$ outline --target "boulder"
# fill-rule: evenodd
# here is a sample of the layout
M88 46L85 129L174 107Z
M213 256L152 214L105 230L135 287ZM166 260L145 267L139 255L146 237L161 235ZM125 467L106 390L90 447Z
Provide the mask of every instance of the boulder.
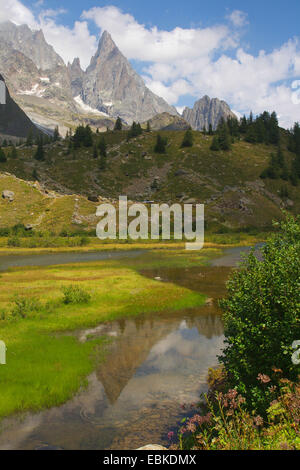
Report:
M163 450L168 450L168 449L160 445L150 444L151 445L147 445L143 447L136 449L138 450L147 451L154 450L158 451Z
M2 198L8 200L9 202L13 202L15 197L15 195L13 191L8 190L4 190L2 193Z

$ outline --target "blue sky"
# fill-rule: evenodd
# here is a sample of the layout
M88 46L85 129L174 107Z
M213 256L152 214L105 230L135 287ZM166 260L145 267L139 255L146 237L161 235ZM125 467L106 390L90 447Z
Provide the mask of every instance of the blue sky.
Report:
M170 30L178 26L189 28L193 26L210 26L224 21L224 17L234 10L241 10L247 13L250 25L245 31L244 39L252 53L258 52L260 49L271 50L294 36L300 35L300 27L299 23L300 13L300 0L288 0L284 2L280 0L254 0L246 2L231 0L224 1L220 0L153 0L149 1L135 0L118 1L108 0L101 1L97 0L74 1L66 0L44 0L42 7L54 9L63 8L67 10L62 22L71 25L79 18L82 12L96 6L114 5L124 11L133 15L138 22L151 26L155 25L162 29ZM33 8L38 2L26 0L24 4Z
M132 0L87 0L83 2L76 0L7 0L0 12L0 20L9 19L19 24L26 23L33 28L42 28L47 40L67 62L76 56L80 57L83 68L87 66L96 49L99 37L105 28L109 31L119 48L143 77L150 88L180 110L185 105L192 105L196 99L206 94L226 100L237 113L248 113L251 109L256 115L265 109L278 111L281 124L287 127L300 118L300 87L297 80L300 80L300 30L299 26L300 0L277 1L265 0L246 2L231 0L142 1Z

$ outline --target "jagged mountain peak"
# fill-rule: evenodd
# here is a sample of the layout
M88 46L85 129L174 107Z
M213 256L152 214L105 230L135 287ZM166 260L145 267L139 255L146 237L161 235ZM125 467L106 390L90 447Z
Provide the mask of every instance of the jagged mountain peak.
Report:
M20 52L32 60L37 67L42 70L48 70L56 68L58 66L64 67L65 65L63 59L57 54L52 46L46 42L43 31L41 30L32 31L27 24L17 25L9 21L0 23L0 41L6 41L11 47Z
M167 112L174 115L178 114L176 110L165 101L150 91L146 86L142 79L133 68L128 60L121 52L113 40L109 32L104 31L100 39L98 48L96 53L92 58L89 66L86 71L83 82L82 98L85 103L94 108L107 113L113 117L119 116L126 122L131 123L135 121L143 122L162 112Z
M194 130L201 130L205 127L208 131L208 129L211 124L213 129L216 129L219 122L222 118L226 119L229 117L236 117L226 102L217 98L211 98L207 95L204 96L196 101L192 109L187 106L184 110L182 116L191 126Z

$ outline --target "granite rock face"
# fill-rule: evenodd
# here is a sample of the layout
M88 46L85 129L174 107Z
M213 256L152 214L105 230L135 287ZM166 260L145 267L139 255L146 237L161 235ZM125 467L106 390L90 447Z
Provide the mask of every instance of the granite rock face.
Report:
M36 31L32 31L26 24L18 26L13 23L8 21L0 24L0 39L5 41L14 49L22 53L27 57L30 58L37 67L42 70L54 69L58 66L65 66L63 59L57 54L52 46L47 43L42 30Z
M75 58L72 63L72 64L68 63L68 69L71 83L71 87L73 96L79 96L82 92L83 82L84 72L81 67L80 60L79 58Z
M210 123L214 131L217 128L218 124L223 117L225 120L229 117L237 117L231 110L227 103L216 98L211 99L206 95L195 103L193 108L191 109L187 107L184 110L182 116L190 125L194 130L203 130L204 126L208 131Z
M180 131L189 129L191 127L190 126L182 117L178 116L172 115L166 112L165 112L155 116L151 119L148 121L150 125L151 130L176 130Z
M134 121L143 122L162 112L167 112L173 115L178 114L175 108L171 106L164 100L153 93L147 88L143 80L134 70L127 59L122 54L112 39L109 33L105 31L102 36L96 53L92 58L90 64L85 73L83 83L82 98L84 102L90 106L108 114L113 117L119 116L126 122L130 124Z

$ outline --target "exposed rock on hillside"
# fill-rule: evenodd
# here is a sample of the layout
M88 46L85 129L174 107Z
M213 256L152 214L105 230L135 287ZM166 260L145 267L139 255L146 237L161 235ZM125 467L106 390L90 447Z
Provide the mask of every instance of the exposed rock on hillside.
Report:
M227 119L229 117L236 117L232 111L227 103L216 98L211 99L206 95L195 103L193 108L191 109L187 107L184 109L182 117L189 123L194 130L203 130L204 126L208 131L210 123L213 129L215 130L221 118Z
M105 31L100 40L98 49L86 71L83 82L83 90L82 95L83 101L93 108L105 112L114 117L120 116L125 121L129 123L136 121L143 122L162 112L167 112L171 114L177 115L177 110L148 89L142 79L134 70L127 59L122 54L112 39L109 33Z
M150 118L149 123L152 130L187 130L190 126L184 119L179 116L175 116L170 114L166 112L154 116L151 120Z

